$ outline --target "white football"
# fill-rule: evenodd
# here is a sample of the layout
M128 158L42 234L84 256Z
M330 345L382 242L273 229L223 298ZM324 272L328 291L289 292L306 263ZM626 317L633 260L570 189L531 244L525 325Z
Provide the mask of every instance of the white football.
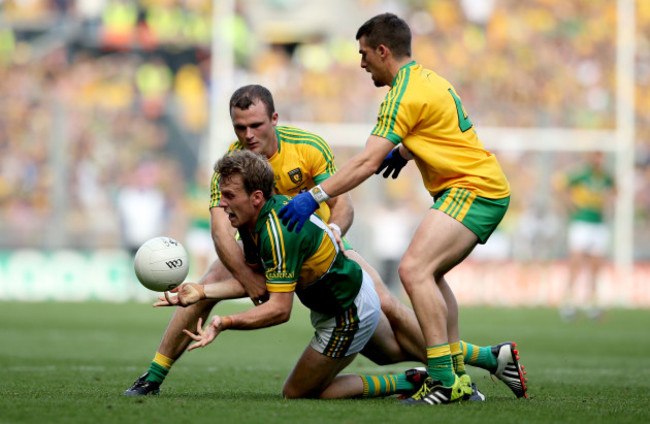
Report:
M161 236L153 238L145 242L137 251L134 260L134 267L136 276L142 285L153 291L160 292L171 290L183 283L189 272L189 266L187 252L181 243L170 237Z

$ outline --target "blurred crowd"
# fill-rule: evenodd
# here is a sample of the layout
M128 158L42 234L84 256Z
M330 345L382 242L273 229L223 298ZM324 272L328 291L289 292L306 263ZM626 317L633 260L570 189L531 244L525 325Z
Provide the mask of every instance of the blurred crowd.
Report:
M212 0L6 0L0 4L0 172L0 248L29 247L62 247L87 248L124 246L131 249L150 233L171 235L183 240L195 224L204 229L209 210L195 207L198 186L204 195L209 181L196 167L217 158L202 158L209 131L211 44L214 31L222 31L234 51L236 84L261 83L273 91L281 122L373 123L385 91L375 89L360 67L354 32L366 18L388 10L406 18L414 31L414 58L454 83L476 127L564 127L582 129L613 129L616 124L616 2L605 0L426 0L397 1L363 0L348 2L358 14L356 27L334 32L303 31L290 40L267 35L252 7L298 8L300 1L234 1L235 9L218 28L212 28ZM562 213L554 202L548 172L550 164L558 171L580 160L580 154L521 153L499 157L513 184L513 207L502 228L513 240L510 249L527 256L536 254L512 247L527 240L543 240L545 228L561 227ZM636 4L636 229L650 238L650 95L650 3L639 0ZM406 202L402 195L412 189L402 184L385 190L385 202ZM353 152L343 148L336 152L339 166ZM551 257L560 242L548 241ZM641 246L646 255L650 258L650 246ZM522 160L534 165L522 170Z

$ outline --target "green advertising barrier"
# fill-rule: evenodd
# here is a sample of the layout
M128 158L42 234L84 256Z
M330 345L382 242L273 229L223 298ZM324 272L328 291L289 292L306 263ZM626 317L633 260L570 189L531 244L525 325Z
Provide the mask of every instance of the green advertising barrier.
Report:
M139 284L134 274L132 259L125 250L99 250L95 251L63 250L50 251L30 249L0 251L0 300L35 301L80 301L95 300L121 302L133 300L145 302L154 301L157 295Z

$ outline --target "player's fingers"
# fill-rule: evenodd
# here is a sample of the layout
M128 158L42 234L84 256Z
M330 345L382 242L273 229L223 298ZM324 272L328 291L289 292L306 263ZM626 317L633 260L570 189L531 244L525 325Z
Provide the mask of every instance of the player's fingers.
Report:
M194 350L194 349L202 347L202 345L198 342L196 343L192 344L194 345L189 346L187 350L190 351Z
M382 176L384 177L382 178L388 178L391 173L393 170L393 168L389 166L386 170Z
M302 221L298 220L296 227L296 234L300 232L304 224Z
M193 333L186 329L182 329L183 333L184 333L190 337L194 340L201 340L201 337L198 335Z
M291 219L288 222L287 227L288 231L292 232L297 222L297 219Z
M178 298L172 298L170 297L168 292L166 290L164 293L165 300L171 305L177 305L178 303Z
M395 169L394 174L393 172L392 178L395 179L397 178L401 170L401 168L397 169Z

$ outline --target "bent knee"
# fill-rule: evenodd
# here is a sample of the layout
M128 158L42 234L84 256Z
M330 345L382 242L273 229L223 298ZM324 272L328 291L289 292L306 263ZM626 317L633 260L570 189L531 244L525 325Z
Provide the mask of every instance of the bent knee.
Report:
M283 398L288 399L297 399L308 398L312 398L315 396L310 396L302 390L297 387L295 387L285 384L282 389L282 394Z
M411 289L421 284L426 284L433 278L435 279L438 273L438 266L435 264L423 264L417 261L411 259L405 256L400 264L398 268L398 273L404 287L407 292Z

